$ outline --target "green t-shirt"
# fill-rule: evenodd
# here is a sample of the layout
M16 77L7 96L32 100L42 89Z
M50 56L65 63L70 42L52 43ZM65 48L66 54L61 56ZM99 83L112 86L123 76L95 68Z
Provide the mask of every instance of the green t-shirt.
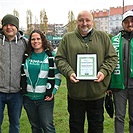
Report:
M36 81L37 81L40 70L41 64L44 58L44 56L45 52L37 53L33 52L30 59L28 63L28 69L30 77L30 78L32 82L33 87L35 87Z

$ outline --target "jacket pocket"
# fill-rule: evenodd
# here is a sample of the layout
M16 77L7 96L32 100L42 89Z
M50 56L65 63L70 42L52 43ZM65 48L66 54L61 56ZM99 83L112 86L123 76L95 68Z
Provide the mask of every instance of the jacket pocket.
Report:
M3 68L0 66L0 87L3 87L4 85L4 80L5 82L4 78L5 80L4 72Z

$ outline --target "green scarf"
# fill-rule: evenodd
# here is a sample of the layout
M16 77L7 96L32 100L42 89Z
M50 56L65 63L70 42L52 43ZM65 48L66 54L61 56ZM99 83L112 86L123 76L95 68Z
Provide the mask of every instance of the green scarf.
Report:
M110 86L110 88L125 89L124 82L124 77L123 60L122 56L123 58L123 51L122 53L123 49L122 51L123 46L121 34L120 32L119 34L115 36L112 38L112 42L118 56L118 61L117 65L112 74ZM133 38L130 43L130 77L133 77Z

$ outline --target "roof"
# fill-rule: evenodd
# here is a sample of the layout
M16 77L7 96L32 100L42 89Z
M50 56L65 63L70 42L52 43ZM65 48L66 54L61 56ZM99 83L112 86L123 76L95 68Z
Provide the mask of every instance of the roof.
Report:
M94 18L98 18L101 17L99 18L104 17L108 17L109 10L103 9L105 10L98 10L93 12L93 13Z
M110 8L108 11L107 9L99 10L98 9L95 11L91 11L94 17L95 18L99 18L111 16L116 15L120 15L118 14L122 15L123 13L123 7L119 6L120 7L110 7ZM133 10L133 5L128 5L124 7L124 12L125 12L129 10Z
M119 6L121 7L115 7L117 8L111 7L110 6L110 10L109 15L111 16L121 14L123 14L123 7ZM129 5L124 7L124 12L129 11L127 10L132 10L133 9L133 5Z

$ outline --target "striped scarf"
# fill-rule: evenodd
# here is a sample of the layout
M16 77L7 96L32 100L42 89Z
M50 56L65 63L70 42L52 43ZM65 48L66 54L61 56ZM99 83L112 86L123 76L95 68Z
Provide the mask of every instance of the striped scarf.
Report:
M122 39L121 31L120 33L112 38L112 42L118 56L118 61L117 65L112 74L110 86L110 88L125 89L124 82L124 77L123 60L122 56L123 58L123 51L122 53L123 49L122 51L123 45L121 37ZM130 77L133 77L133 40L132 38L130 45Z
M45 51L49 57L48 59L49 63L48 79L47 81L46 90L46 96L47 96L51 97L53 89L55 84L55 80L54 67L54 63L51 51L47 50ZM26 75L24 71L24 66L25 60L26 60L28 56L27 52L26 51L23 57L23 60L21 68L21 81L20 79L21 92L22 94L26 94L27 92L27 84L26 79L27 79Z
M49 61L49 65L48 78L46 88L46 96L52 97L50 96L52 96L52 92L55 84L55 80L54 69L54 63L51 51L47 50L45 51L49 57L48 59Z

